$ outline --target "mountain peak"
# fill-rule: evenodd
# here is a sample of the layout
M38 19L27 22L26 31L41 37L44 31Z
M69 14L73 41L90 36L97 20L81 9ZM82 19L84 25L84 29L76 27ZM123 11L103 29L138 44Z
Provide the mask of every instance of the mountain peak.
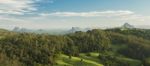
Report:
M127 29L133 29L134 27L135 26L128 24L130 23L125 23L122 27L122 28Z

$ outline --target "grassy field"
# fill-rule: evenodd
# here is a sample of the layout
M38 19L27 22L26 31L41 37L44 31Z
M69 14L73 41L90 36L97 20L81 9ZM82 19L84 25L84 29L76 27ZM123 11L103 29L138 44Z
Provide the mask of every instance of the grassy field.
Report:
M70 59L69 60L69 56L63 54L59 57L62 57L57 60L57 65L54 66L103 66L97 58L97 55L99 54L95 53L91 53L91 56L86 56L86 54L82 53L81 52L80 57L73 57ZM82 59L82 60L81 61L81 59Z
M62 54L61 53L60 58L57 59L57 62L55 66L104 66L101 62L99 58L98 60L98 55L100 54L96 53L92 52L93 53L80 53L79 57L72 57L70 60L69 56ZM141 61L133 59L128 58L121 56L123 57L118 57L117 59L121 60L119 61L124 61L128 63L129 65L130 66L141 66Z

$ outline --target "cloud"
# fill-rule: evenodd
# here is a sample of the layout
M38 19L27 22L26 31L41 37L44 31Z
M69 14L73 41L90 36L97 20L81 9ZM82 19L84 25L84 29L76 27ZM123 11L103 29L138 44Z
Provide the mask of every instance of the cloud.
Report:
M103 16L107 17L118 16L126 16L134 14L134 12L130 11L125 11L119 10L121 11L99 11L85 12L57 12L51 13L47 14L49 13L43 13L39 15L44 16L54 16L67 17L98 17L102 16L103 18Z
M54 0L35 0L41 3L54 3Z
M138 24L136 25L145 24L150 24L150 23L146 21L150 21L150 16L142 15L143 14L138 14L132 11L126 11L120 10L118 11L100 11L84 12L59 12L45 13L39 14L39 16L35 15L37 16L26 16L26 17L21 15L21 17L15 16L14 17L9 15L0 15L0 27L8 28L11 29L15 26L23 27L28 28L38 29L39 28L57 28L70 27L75 26L84 27L93 26L91 25L96 26L106 26L110 27L114 26L118 26L118 24L121 24L125 22L128 22L132 24ZM78 18L81 17L83 18Z
M127 10L119 10L115 11L109 10L107 11L98 11L84 12L59 12L47 13L43 13L39 14L40 16L45 17L53 16L60 17L86 17L90 18L91 17L106 18L112 19L123 20L130 21L128 20L133 21L131 20L138 21L146 21L150 19L150 16L147 16L135 13L135 12Z
M33 4L39 0L0 0L0 14L14 14L21 15L25 13L26 12L36 11L37 9L33 6L36 6Z
M20 27L24 28L22 27L31 28L37 28L42 27L42 25L37 23L37 22L31 19L27 19L19 18L18 16L18 18L7 16L0 16L0 28L11 29L12 29L17 26L18 27ZM33 25L34 25L34 26L33 27Z

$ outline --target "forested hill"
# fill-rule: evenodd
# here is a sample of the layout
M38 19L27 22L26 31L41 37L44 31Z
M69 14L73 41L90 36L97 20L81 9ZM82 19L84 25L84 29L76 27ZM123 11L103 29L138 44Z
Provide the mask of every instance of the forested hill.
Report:
M45 34L25 33L21 33L13 32L1 29L0 30L0 66L150 66L150 30L138 29L128 29L124 30L118 29L110 29L104 30L96 29L90 30L86 32L76 31L78 32L62 35L53 35Z
M116 28L112 29L107 29L104 31L110 31L123 34L126 35L133 35L138 37L142 37L142 38L150 40L150 29L139 29L133 28L135 29L129 29L123 30L119 28Z

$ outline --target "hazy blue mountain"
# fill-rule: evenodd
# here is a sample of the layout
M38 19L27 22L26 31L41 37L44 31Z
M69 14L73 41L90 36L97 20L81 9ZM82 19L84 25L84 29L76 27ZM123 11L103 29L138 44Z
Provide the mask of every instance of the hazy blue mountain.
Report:
M77 27L73 27L67 32L72 33L73 33L77 31L81 31L85 32L89 30L92 30L92 28L83 28Z
M32 33L43 34L41 33L54 34L66 34L68 30L66 29L32 29L22 28L16 27L11 31L17 32L24 33L22 32Z
M136 28L134 26L129 24L130 23L126 23L120 27L123 29L131 29Z

